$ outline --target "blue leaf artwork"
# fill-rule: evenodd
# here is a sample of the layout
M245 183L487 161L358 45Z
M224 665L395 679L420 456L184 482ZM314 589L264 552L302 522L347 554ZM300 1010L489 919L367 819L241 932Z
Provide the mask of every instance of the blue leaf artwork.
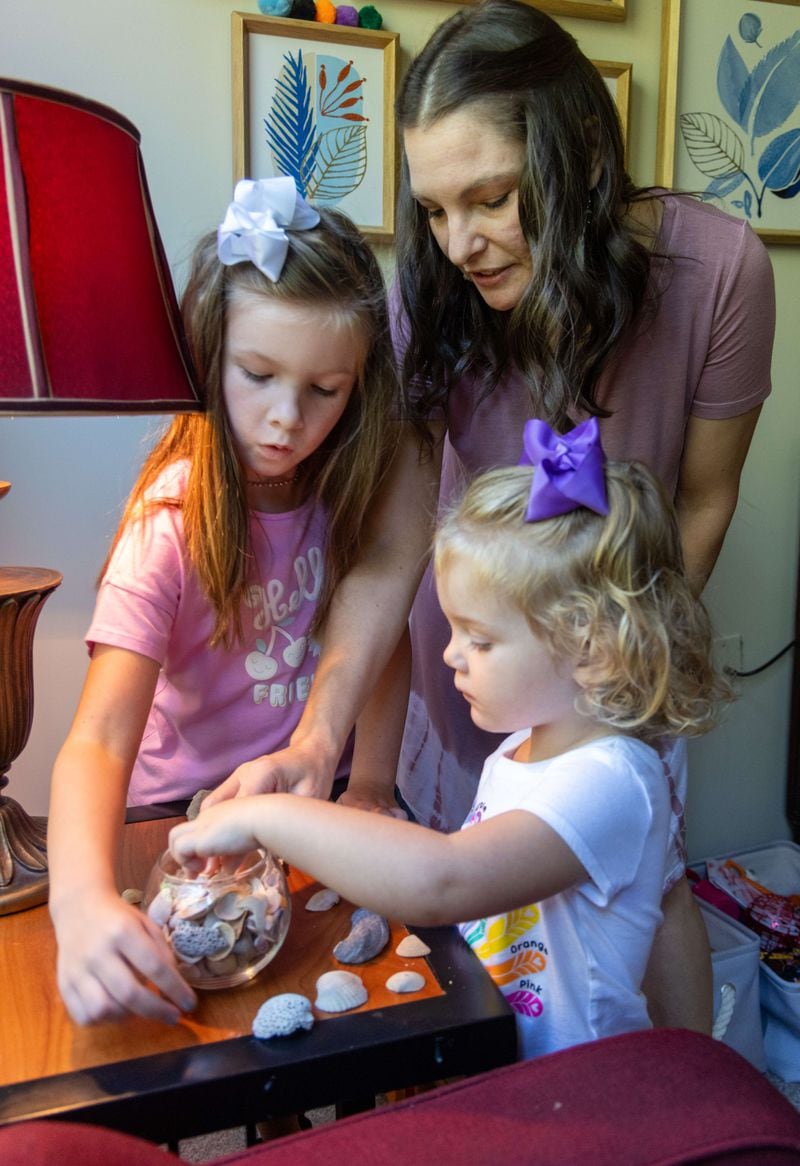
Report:
M681 113L679 117L680 132L692 163L709 181L702 195L707 200L728 201L756 225L764 217L764 200L769 194L785 200L795 198L800 191L800 128L792 125L800 103L800 29L766 50L750 68L734 38L738 35L743 45L762 47L762 39L769 35L768 23L753 12L745 12L736 23L736 32L724 37L717 64L716 87L723 114L710 111Z
M280 72L276 78L269 115L263 119L266 140L277 173L293 177L299 193L313 203L336 205L355 190L364 179L368 164L367 131L368 118L364 113L365 80L351 61L320 53L305 54L299 50L284 54Z

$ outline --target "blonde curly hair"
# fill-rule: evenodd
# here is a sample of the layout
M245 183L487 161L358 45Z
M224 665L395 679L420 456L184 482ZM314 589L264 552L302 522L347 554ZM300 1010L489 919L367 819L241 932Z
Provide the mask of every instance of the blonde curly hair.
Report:
M721 704L734 698L730 683L714 669L711 656L712 632L707 610L691 590L685 571L674 507L656 478L641 463L608 461L605 468L609 513L606 517L584 508L543 521L524 521L534 469L520 466L489 471L472 482L460 502L441 520L435 540L434 561L437 576L457 560L466 560L475 582L510 601L524 613L533 633L546 644L554 660L574 659L580 691L578 710L618 730L650 741L664 734L700 735L715 725Z

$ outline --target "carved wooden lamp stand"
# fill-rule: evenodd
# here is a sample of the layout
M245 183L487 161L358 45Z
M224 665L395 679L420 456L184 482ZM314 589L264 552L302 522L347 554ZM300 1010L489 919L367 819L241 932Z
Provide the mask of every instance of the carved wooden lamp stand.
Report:
M48 891L46 844L46 818L29 816L19 803L5 792L8 782L8 771L27 743L33 716L33 640L38 617L45 600L61 582L62 576L56 571L42 568L0 567L0 916L46 902ZM0 483L0 492L6 493L7 483Z

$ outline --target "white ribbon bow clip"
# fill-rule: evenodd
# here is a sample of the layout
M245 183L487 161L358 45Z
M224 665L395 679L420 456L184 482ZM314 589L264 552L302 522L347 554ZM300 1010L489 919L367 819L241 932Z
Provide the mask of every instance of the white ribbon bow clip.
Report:
M303 230L315 227L320 221L320 215L297 193L294 180L288 176L257 180L240 180L235 187L234 197L218 230L218 255L221 262L228 267L249 260L272 281L277 282L283 269L288 249L288 238L284 228Z

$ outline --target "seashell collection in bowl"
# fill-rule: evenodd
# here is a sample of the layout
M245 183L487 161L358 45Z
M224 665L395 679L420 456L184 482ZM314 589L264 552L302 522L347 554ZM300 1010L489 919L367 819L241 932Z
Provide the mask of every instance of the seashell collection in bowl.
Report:
M246 983L264 968L278 953L288 931L291 914L291 902L283 868L269 852L258 850L241 859L234 873L224 870L214 874L189 877L167 850L153 866L141 907L161 927L174 952L180 972L193 987L201 989L229 988Z

